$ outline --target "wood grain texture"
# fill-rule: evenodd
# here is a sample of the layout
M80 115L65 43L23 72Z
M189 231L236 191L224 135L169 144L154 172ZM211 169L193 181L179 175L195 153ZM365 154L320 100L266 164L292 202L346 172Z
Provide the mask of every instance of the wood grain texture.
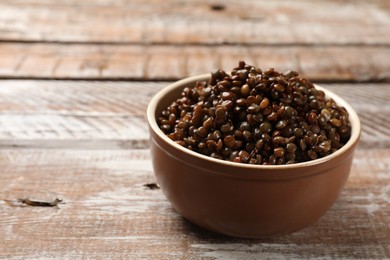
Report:
M41 147L51 148L60 147L78 149L87 147L91 149L98 147L134 148L147 146L149 136L145 118L146 107L153 94L168 83L112 82L87 82L79 81L75 82L53 81L3 81L0 87L0 147Z
M315 81L390 81L390 46L243 46L230 46L226 45L210 46L185 45L181 46L163 45L144 46L140 45L114 45L41 43L37 44L21 43L0 43L0 78L36 78L59 79L121 79L140 80L177 79L191 75L202 74L220 68L230 70L237 65L239 60L244 60L248 63L263 68L273 67L281 71L292 69Z
M287 0L272 2L262 0L240 1L232 0L219 3L222 7L218 12L212 9L213 2L205 0L199 1L179 1L175 0L163 1L134 1L126 0L82 1L69 0L60 2L43 0L8 0L0 2L0 25L1 39L11 41L47 41L70 42L109 42L132 43L219 44L224 43L235 44L240 43L251 44L255 43L272 44L388 44L390 37L389 27L390 23L390 8L386 0L368 1L343 1L335 0L331 1Z
M0 84L0 147L5 148L15 147L32 148L53 148L90 149L109 148L113 149L130 148L148 148L148 133L145 115L148 102L157 91L168 85L170 82L127 82L73 81L58 81L2 80ZM357 111L361 119L363 131L360 145L367 148L384 147L390 147L390 107L386 105L390 99L390 84L366 84L321 84L326 88L338 94L349 102Z
M0 259L283 259L390 259L390 84L372 82L390 82L390 2L386 0L317 0L246 1L118 0L1 0L0 8ZM322 85L343 97L358 111L363 130L348 183L335 204L316 224L288 236L253 240L226 237L202 229L188 222L175 212L160 190L148 188L155 183L148 145L149 136L145 116L146 107L152 96L173 80L222 68L228 70L237 64L239 59L263 68L274 67L278 70L294 69L316 82L328 82ZM28 205L22 201L52 202L58 199L64 200L56 207L41 207Z
M2 170L0 181L0 231L1 237L0 258L14 259L27 258L93 258L162 259L308 259L386 259L390 257L390 180L389 149L364 150L360 146L356 153L350 178L338 201L317 223L299 232L287 236L253 240L230 238L206 231L187 222L174 211L159 189L155 190L148 189L144 184L155 182L148 150L84 150L6 149L0 150L0 166ZM60 204L59 208L25 207L12 207L6 201L22 198L47 199L62 198L66 204Z

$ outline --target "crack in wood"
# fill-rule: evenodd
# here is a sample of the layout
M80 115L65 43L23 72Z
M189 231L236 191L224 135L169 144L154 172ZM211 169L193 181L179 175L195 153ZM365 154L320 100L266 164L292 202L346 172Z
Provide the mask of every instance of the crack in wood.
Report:
M148 184L144 184L143 186L151 190L161 189L160 188L160 186L156 183L146 183Z
M210 9L213 11L222 11L226 9L226 6L222 4L216 3L212 4L210 4Z
M50 201L46 201L33 199L27 198L19 198L16 200L7 200L9 199L4 200L9 206L14 207L23 207L27 206L38 207L55 207L59 208L58 205L61 204L65 204L65 203L62 199L56 198L54 200Z

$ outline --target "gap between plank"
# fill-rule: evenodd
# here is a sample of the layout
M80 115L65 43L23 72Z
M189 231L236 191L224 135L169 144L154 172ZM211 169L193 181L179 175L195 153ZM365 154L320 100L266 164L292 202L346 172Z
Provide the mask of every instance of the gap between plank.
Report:
M310 47L380 47L390 47L390 43L364 43L360 42L352 43L316 43L294 42L287 43L279 42L275 43L259 42L250 43L246 42L225 42L225 41L213 43L202 43L190 42L180 43L158 42L160 41L152 42L144 42L123 41L119 42L111 41L86 41L42 40L22 40L4 39L0 39L0 43L36 44L47 44L70 45L97 45L120 46L138 46L147 47L151 46L162 47L181 47L185 46L192 47L218 47L225 46L229 47L233 46L242 47Z

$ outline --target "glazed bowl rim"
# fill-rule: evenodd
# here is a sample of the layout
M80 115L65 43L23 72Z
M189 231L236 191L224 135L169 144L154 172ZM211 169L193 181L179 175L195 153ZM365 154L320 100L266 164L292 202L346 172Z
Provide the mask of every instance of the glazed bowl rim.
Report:
M189 83L199 81L206 81L210 78L210 74L199 74L201 75L192 76L173 82L156 93L151 99L147 108L147 119L149 126L149 130L159 137L164 144L189 156L214 164L218 164L222 167L236 168L237 170L244 169L264 171L264 173L275 170L287 170L311 167L326 163L335 159L341 155L348 152L358 141L361 133L361 124L358 116L355 110L342 98L331 91L316 84L314 84L315 88L325 92L326 97L331 98L340 106L343 106L348 112L351 125L351 137L345 145L335 152L324 157L309 161L291 164L277 165L259 165L239 163L213 158L190 150L177 144L166 135L163 132L158 126L156 118L156 112L159 102L171 91Z

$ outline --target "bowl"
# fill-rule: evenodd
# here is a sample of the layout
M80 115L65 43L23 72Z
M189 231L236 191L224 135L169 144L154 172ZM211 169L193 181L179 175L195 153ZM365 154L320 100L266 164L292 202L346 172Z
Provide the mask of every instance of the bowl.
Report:
M151 142L150 146L154 171L157 181L165 195L175 209L189 221L209 230L231 236L246 238L256 238L287 234L301 229L315 222L334 204L347 180L350 172L354 152L360 136L361 126L357 114L347 102L332 92L316 85L316 88L324 91L327 97L334 99L338 105L343 106L347 109L352 130L350 140L341 148L332 154L316 160L287 165L253 165L231 162L213 158L194 152L177 144L168 138L160 129L157 123L156 118L162 110L179 97L184 87L193 87L196 81L207 81L211 75L206 74L186 78L169 85L156 94L149 103L147 111L147 117Z

